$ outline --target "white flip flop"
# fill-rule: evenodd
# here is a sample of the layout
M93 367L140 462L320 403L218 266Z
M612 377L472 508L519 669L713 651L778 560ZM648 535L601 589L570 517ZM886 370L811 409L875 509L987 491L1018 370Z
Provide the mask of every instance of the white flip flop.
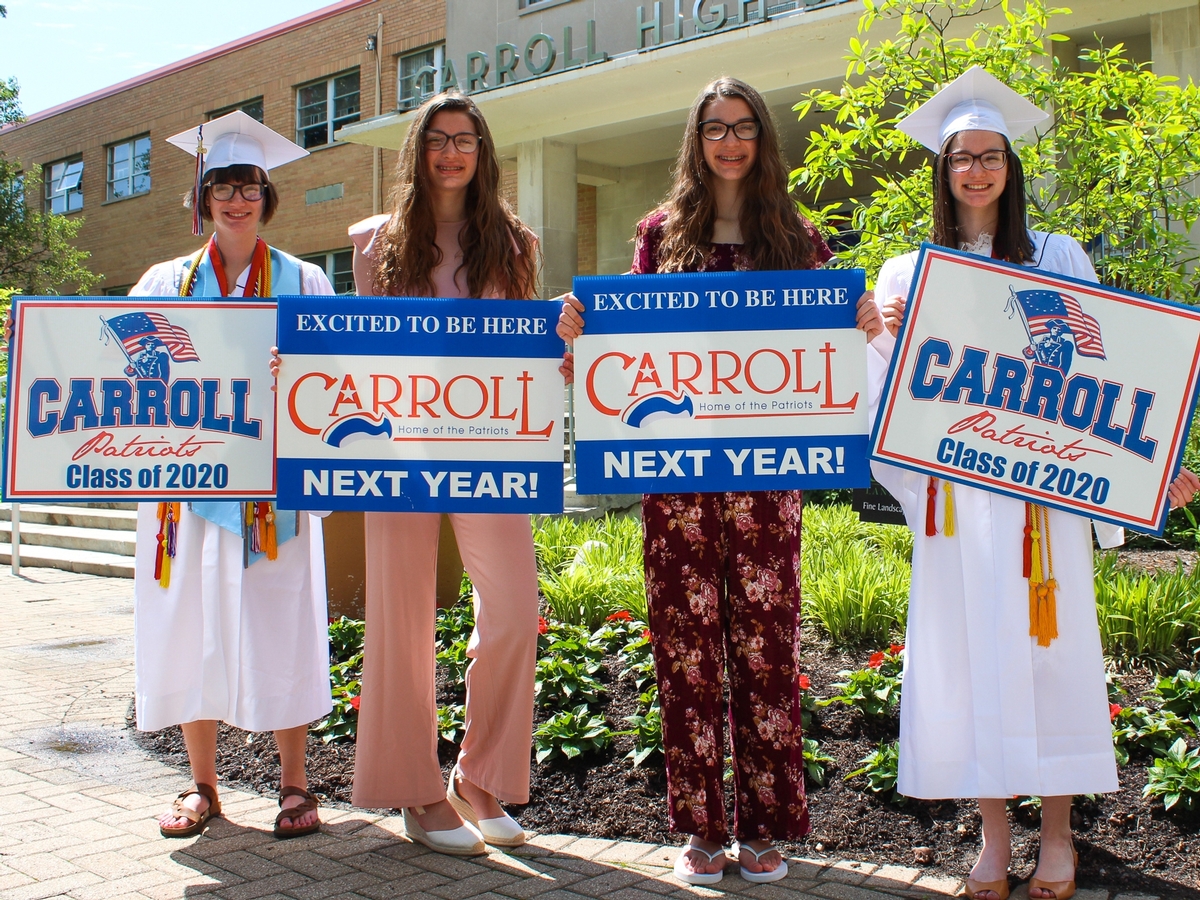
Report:
M686 884L697 885L711 885L719 883L723 877L723 870L713 873L702 873L694 872L684 867L684 858L688 852L694 851L707 857L710 862L714 861L719 856L724 856L726 851L723 847L711 852L705 850L700 847L688 844L681 849L675 860L673 871L675 877Z
M770 871L752 872L743 867L739 866L741 877L748 882L757 883L771 883L785 878L788 873L788 864L781 854L781 862L778 867ZM732 849L735 856L740 858L740 854L743 850L751 853L758 862L763 855L777 849L772 844L760 851L755 851L749 845L744 846L739 843L735 842Z

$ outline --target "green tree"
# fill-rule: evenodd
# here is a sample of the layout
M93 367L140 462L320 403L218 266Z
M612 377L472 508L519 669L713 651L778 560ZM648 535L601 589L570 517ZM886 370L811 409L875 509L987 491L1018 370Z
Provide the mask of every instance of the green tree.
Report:
M930 154L893 126L974 63L982 66L1054 116L1017 147L1024 166L1031 227L1072 235L1084 243L1102 241L1098 272L1103 282L1154 295L1193 302L1197 289L1197 251L1185 232L1200 218L1200 200L1195 196L1200 170L1200 95L1195 84L1155 75L1148 65L1129 61L1122 44L1083 50L1077 60L1061 60L1051 51L1069 39L1050 30L1050 17L1069 14L1069 10L1048 8L1042 0L1027 0L1021 7L996 0L863 0L865 9L849 49L846 83L839 92L812 91L796 107L801 120L818 113L833 114L812 131L803 166L792 173L792 182L817 199L810 211L816 223L831 226L848 215L844 204L820 204L835 180L870 191L850 200L849 217L862 242L843 254L843 261L875 273L886 258L916 247L930 233L932 174ZM894 36L868 41L866 33L882 24L895 27Z
M72 244L83 224L83 218L52 215L30 207L26 197L41 198L41 170L27 171L0 152L0 312L6 311L12 293L53 294L66 285L85 293L99 278L84 265L89 254ZM0 127L22 122L16 79L0 80ZM0 18L6 17L6 8L0 4Z

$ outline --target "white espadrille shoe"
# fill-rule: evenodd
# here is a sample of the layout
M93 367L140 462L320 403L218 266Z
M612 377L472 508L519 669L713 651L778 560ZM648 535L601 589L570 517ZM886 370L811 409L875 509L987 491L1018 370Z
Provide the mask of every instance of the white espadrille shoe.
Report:
M424 812L423 807L416 807L412 813L408 808L403 809L403 818L407 837L414 842L418 842L435 851L448 855L464 857L486 855L487 849L480 833L467 822L455 829L427 831L421 826L416 817Z

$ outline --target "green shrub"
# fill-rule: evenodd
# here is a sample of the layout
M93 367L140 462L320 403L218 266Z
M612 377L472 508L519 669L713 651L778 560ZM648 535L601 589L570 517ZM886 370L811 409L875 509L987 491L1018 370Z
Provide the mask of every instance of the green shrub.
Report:
M1180 717L1194 719L1200 716L1200 675L1183 670L1180 670L1173 676L1159 678L1152 692L1160 701L1163 709L1173 713Z
M631 730L634 736L635 746L626 756L637 768L654 754L663 755L663 745L661 711L659 703L657 686L652 684L649 689L639 696L640 713L625 717L626 722L633 726Z
M1200 748L1188 751L1185 739L1181 737L1175 741L1163 757L1156 758L1148 770L1148 779L1143 791L1143 797L1156 797L1162 800L1167 811L1175 810L1187 814L1200 813Z
M846 680L832 684L841 692L824 700L815 702L817 706L826 706L837 703L858 708L869 718L882 718L892 715L899 707L902 683L902 645L892 645L888 651L882 651L872 654L868 668L854 671L844 670L838 674Z
M863 523L849 506L806 508L802 544L802 607L806 620L819 625L835 643L846 646L879 645L902 633L906 624L909 586L911 575L912 533L905 527Z
M1189 650L1200 645L1200 565L1187 574L1180 563L1174 571L1149 574L1120 565L1114 552L1098 557L1094 579L1100 632L1105 653L1116 658L1166 665L1176 664L1185 658Z
M807 776L812 783L817 786L824 786L828 767L836 761L830 756L822 751L817 741L806 737L803 741L803 747L802 751L804 768Z
M1126 765L1132 753L1139 753L1148 756L1164 756L1178 737L1196 733L1193 726L1186 720L1168 710L1152 710L1144 706L1120 709L1113 718L1113 738L1118 765Z
M863 765L858 769L846 775L845 780L861 776L866 777L866 789L877 795L890 794L889 801L901 804L905 803L907 798L895 791L898 778L898 741L887 742L882 740L875 750L859 761Z
M327 743L353 740L356 735L363 660L363 642L366 624L361 620L354 620L344 616L330 621L328 630L330 645L330 676L333 707L328 716L313 726L312 733Z
M614 735L602 716L592 714L585 703L570 710L561 712L535 728L533 737L536 750L536 759L539 764L560 755L572 759L584 753L602 750L609 746Z
M582 701L586 704L598 701L605 688L595 676L601 668L600 662L589 660L574 661L555 654L543 656L537 660L535 674L535 700L540 707L557 708L569 703Z
M437 711L438 731L441 738L449 742L457 744L465 731L465 704L450 704L443 706L439 706Z

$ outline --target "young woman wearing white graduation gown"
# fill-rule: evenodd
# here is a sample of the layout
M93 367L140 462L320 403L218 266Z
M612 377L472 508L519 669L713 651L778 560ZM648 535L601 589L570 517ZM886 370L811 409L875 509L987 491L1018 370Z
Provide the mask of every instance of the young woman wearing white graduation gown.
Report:
M280 813L275 825L275 836L293 837L319 828L316 799L306 790L305 751L308 724L331 710L324 561L321 523L318 515L260 508L261 518L272 515L278 557L251 553L252 564L244 566L243 503L176 503L175 544L166 579L159 577L160 504L141 503L138 510L135 581L135 651L137 728L150 731L181 724L195 783L159 821L163 836L185 836L202 831L211 816L220 814L215 763L218 719L250 732L274 731L281 759ZM322 270L268 246L258 236L258 228L269 221L279 201L266 170L308 154L240 111L203 125L203 140L208 144L207 169L193 201L198 215L213 222L214 236L198 254L154 265L131 291L131 295L221 297L335 293ZM194 129L169 140L194 155L199 136Z
M1070 828L1071 796L1114 791L1118 787L1093 586L1093 552L1089 519L1048 509L1057 596L1057 636L1044 647L1030 634L1029 581L1023 575L1025 502L874 462L875 476L901 504L915 534L901 720L898 792L916 798L978 798L983 821L983 850L967 881L969 900L1004 900L1009 892L1007 874L1011 853L1006 801L1017 794L1042 797L1041 851L1028 894L1034 900L1066 900L1074 891L1075 858ZM1047 115L980 69L971 69L898 126L936 152L932 243L1096 282L1092 264L1080 245L1068 236L1026 231L1023 171L1009 141L1045 120ZM872 417L876 411L895 337L903 318L917 253L889 259L880 272L874 295L888 331L871 344ZM1169 489L1173 506L1187 502L1200 484L1186 469ZM1096 522L1097 535L1105 548L1123 543L1123 530ZM952 525L946 528L946 490L952 490ZM935 520L927 531L928 510L935 509Z

